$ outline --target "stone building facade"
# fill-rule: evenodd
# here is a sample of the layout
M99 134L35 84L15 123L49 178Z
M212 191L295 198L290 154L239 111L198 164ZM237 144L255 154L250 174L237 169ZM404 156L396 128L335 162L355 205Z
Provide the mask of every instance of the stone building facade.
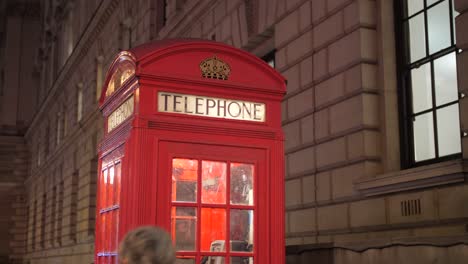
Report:
M102 135L102 120L97 101L107 68L118 51L157 39L188 37L212 39L244 49L260 57L274 59L274 67L288 79L288 91L283 103L286 169L286 249L288 263L438 263L466 263L468 259L468 136L468 74L468 0L410 1L364 0L110 0L91 1L29 0L19 1L10 0L1 2L0 41L0 201L1 214L0 263L93 263L97 165L97 145ZM452 91L440 93L439 85L452 86Z

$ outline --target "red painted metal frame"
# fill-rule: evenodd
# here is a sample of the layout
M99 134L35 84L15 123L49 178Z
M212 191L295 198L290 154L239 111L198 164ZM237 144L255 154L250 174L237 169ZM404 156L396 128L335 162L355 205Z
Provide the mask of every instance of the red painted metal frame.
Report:
M132 95L134 100L134 112L130 117L109 133L105 132L100 144L98 171L101 171L103 160L112 160L116 158L121 159L121 182L119 235L119 242L128 230L143 225L158 225L170 230L171 202L171 174L172 158L180 154L190 158L203 157L252 163L256 165L254 184L254 262L261 264L284 264L284 169L283 134L281 128L281 102L285 92L285 79L267 64L247 52L219 43L200 40L166 40L143 45L119 54L110 67L103 89L100 104L105 119ZM264 123L157 112L157 95L159 91L259 102L266 104L266 119ZM200 62L214 55L230 65L231 73L228 80L207 79L202 77L199 67ZM130 61L135 67L135 75L128 79L110 95L106 96L106 90L111 78L123 61ZM100 246L101 238L99 217L96 222L96 251ZM227 205L226 222L230 221L230 209ZM229 224L226 228L226 240L230 237ZM102 186L98 183L98 201ZM99 203L95 212L99 216ZM230 255L242 255L231 251ZM107 121L103 127L107 132ZM226 187L226 192L230 192L230 188ZM99 263L97 256L94 263Z

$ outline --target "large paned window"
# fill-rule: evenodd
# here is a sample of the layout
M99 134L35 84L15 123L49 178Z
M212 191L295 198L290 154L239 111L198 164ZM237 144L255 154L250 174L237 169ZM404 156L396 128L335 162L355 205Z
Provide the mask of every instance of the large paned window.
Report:
M98 259L97 263L117 263L118 232L119 224L120 193L121 171L121 163L119 159L106 165L102 168L99 178L99 186L98 201L99 205L98 226L98 232L100 232L99 240L96 244L97 248L97 255Z
M254 192L254 177L255 165L228 161L220 161L193 159L176 158L172 162L172 195L171 228L172 237L177 251L177 264L211 263L216 264L243 263L254 264L254 213L255 209Z
M454 18L459 14L454 10L452 0L396 0L397 20L397 33L400 37L397 42L400 53L399 59L401 120L402 152L402 167L409 167L454 158L460 155L461 148L457 77L456 58L458 52L455 40Z

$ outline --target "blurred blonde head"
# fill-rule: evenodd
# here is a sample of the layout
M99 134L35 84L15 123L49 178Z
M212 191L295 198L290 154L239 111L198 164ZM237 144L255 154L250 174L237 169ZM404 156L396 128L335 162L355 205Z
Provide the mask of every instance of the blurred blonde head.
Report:
M169 234L165 231L163 229L152 226L143 226L130 231L126 234L119 247L119 259L121 264L171 264L175 263L175 254Z

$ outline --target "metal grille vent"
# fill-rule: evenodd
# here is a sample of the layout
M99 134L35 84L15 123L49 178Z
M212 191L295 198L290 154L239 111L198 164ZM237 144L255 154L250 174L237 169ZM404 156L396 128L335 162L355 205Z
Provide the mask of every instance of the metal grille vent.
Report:
M421 203L420 199L416 199L412 200L406 200L401 202L401 212L402 216L407 216L420 215L421 213Z

